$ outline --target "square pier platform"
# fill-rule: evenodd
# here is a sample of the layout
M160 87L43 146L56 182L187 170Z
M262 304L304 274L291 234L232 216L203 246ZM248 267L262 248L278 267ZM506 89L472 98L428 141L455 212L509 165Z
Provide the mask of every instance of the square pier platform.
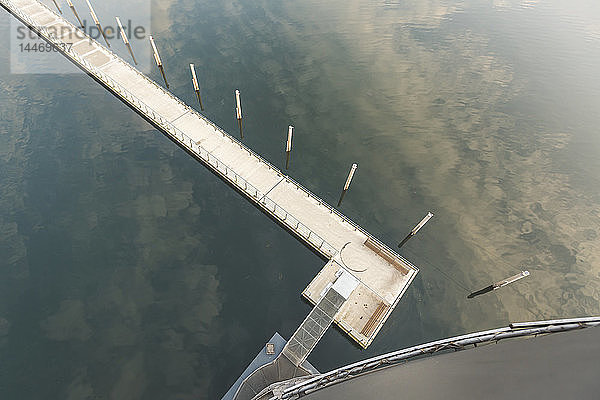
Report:
M334 317L334 322L363 348L369 346L385 322L416 275L418 270L407 261L368 239L358 248L354 248L352 243L342 249L334 258L330 260L304 290L301 294L313 305L317 304L320 299L335 282L344 270L359 281L358 285L351 293L343 306Z

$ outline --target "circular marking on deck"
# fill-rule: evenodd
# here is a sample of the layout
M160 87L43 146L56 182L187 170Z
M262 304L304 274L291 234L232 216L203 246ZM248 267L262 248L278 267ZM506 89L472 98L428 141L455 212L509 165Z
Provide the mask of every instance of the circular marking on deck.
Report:
M340 259L345 268L351 271L358 273L364 272L368 270L368 266L364 266L362 263L361 251L356 248L358 246L362 246L362 244L358 245L353 242L348 242L341 248L340 253ZM359 269L355 267L353 268L348 265L359 266L364 268Z

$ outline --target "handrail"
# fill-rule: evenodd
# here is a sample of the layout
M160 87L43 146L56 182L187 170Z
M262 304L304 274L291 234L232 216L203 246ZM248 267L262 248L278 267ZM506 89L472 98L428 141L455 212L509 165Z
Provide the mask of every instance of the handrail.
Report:
M198 156L221 175L223 174L218 165L224 166L224 177L249 196L252 200L268 209L283 223L288 226L311 243L316 249L330 259L337 253L336 249L308 227L300 222L286 210L266 195L262 196L259 190L235 172L210 152L198 144L194 144L193 140L154 110L107 75L69 48L60 46L65 43L49 31L46 27L39 25L23 12L10 0L0 0L0 3L6 4L32 29L52 43L56 45L58 50L62 52L109 87L159 125L169 134ZM396 257L405 265L417 272L418 268L377 238L372 235L359 225L310 191L301 184L286 174L210 120L133 67L110 49L105 47L67 20L57 14L45 4L38 1L40 5L60 19L75 31L79 30L95 45L157 88L184 107L187 111L194 114L212 127L220 134L239 146L279 175L325 207L332 213L387 251ZM271 210L267 204L269 200L273 203ZM289 223L291 219L295 220L294 224ZM207 157L202 155L203 150ZM212 158L215 163L211 163ZM232 180L229 175L233 176Z
M307 189L301 184L292 178L286 175L286 179L287 179L301 190L305 192L308 196L312 197L323 205L327 208L333 213L345 222L349 223L354 229L359 231L376 243L384 249L400 259L404 263L410 268L417 272L420 270L411 263L380 240L371 234L359 225L336 209L332 206L315 195L308 189Z
M296 233L304 238L327 257L331 258L338 252L335 248L278 204L266 195L262 195L261 191L237 173L212 153L188 136L169 121L161 117L159 113L106 74L91 64L70 48L61 46L63 42L43 26L39 25L9 0L0 0L0 2L8 4L12 11L28 24L30 28L52 43L62 52L118 94L125 100L161 127L171 136L196 155L214 170L247 195L251 199L265 208L286 225L293 229ZM87 37L102 50L110 53L117 61L121 62L174 99L208 123L217 131L243 148L269 167L282 175L280 171L250 149L231 136L211 121L197 112L150 79L131 66L119 56L100 45L95 39ZM60 17L44 4L39 3L58 18ZM74 29L79 29L68 21L62 19Z
M124 60L111 49L104 46L95 39L88 35L78 27L74 25L69 21L62 17L62 19L74 29L80 31L89 38L89 40L98 46L104 51L109 53L132 71L153 84L157 88L174 100L189 111L199 117L233 142L234 142L272 169L276 171L281 175L285 175L283 172L260 155L229 134L222 128L192 107L184 102L153 80L149 78ZM54 14L57 18L61 18L56 12L44 3L38 2L50 12ZM3 2L5 1L12 4L11 0L0 0Z
M411 358L447 350L459 350L471 345L475 347L479 344L495 342L505 339L524 336L531 336L596 326L600 326L600 317L591 317L575 318L512 324L506 327L462 335L414 346L404 349L395 351L350 364L323 374L317 375L300 383L283 390L279 397L272 397L271 400L280 399L298 398L323 388L374 370L396 364ZM523 329L524 325L530 328Z

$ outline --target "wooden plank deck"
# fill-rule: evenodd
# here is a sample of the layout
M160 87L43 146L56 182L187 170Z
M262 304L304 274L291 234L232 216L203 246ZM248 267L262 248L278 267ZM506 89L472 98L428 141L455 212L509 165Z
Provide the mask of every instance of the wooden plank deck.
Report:
M328 262L302 293L313 305L319 302L327 286L334 282L336 274L341 269L353 275L360 283L336 315L334 321L364 348L370 344L418 272L416 267L329 205L156 83L141 73L110 50L91 38L81 39L85 36L79 29L38 0L0 0L2 6L45 40L54 45L66 57L207 167L237 190L300 240L315 250ZM75 42L72 47L62 45Z

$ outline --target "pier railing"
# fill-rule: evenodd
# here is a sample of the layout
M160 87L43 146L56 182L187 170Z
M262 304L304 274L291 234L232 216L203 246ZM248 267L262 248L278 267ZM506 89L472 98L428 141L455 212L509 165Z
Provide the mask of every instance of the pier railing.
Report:
M58 37L44 26L39 25L10 0L0 0L1 4L9 7L12 13L47 41L55 45L57 49L68 57L85 71L100 81L108 88L159 126L173 138L203 161L208 166L255 202L267 210L282 223L298 235L307 240L318 251L330 260L338 252L334 247L275 202L234 171L212 153L194 141L144 102L75 52ZM134 68L111 50L103 46L68 21L64 19L64 23L69 25L73 32L78 31L82 32L88 40L113 57L115 61L122 63L176 101L189 112L195 114L214 129L218 133L235 144L282 177L315 201L327 208L331 214L336 215L343 222L349 224L355 231L359 231L379 246L387 251L416 272L418 268L343 214L324 201L291 177L282 173L278 168L227 133L220 127L156 83ZM57 14L45 4L39 3L58 18Z
M600 317L577 318L519 323L513 323L506 327L458 336L427 343L388 353L357 362L305 380L288 388L284 388L278 396L274 396L269 400L295 399L332 385L339 383L357 376L404 362L410 359L441 352L461 350L483 344L490 344L501 340L519 337L543 335L591 327L600 326Z
M64 42L53 33L43 26L39 25L26 14L21 12L19 8L9 0L1 0L1 2L8 5L13 13L33 30L53 44L62 52L87 72L99 80L112 91L159 126L173 138L203 161L207 165L254 201L266 209L280 221L297 234L311 243L314 247L328 258L332 258L337 252L335 248L278 204L233 170L217 157L180 130L169 121L165 119L156 111L113 79L83 58L68 46L63 46ZM198 115L224 137L236 143L270 168L278 171L278 169L229 135L215 124L185 104L158 85L144 76L144 78L151 82L185 107ZM117 60L129 65L118 56L108 50ZM78 30L75 26L67 22L73 30ZM49 11L55 14L51 9L42 4ZM137 69L131 68L139 74L143 76ZM91 41L97 43L94 39L87 37Z

